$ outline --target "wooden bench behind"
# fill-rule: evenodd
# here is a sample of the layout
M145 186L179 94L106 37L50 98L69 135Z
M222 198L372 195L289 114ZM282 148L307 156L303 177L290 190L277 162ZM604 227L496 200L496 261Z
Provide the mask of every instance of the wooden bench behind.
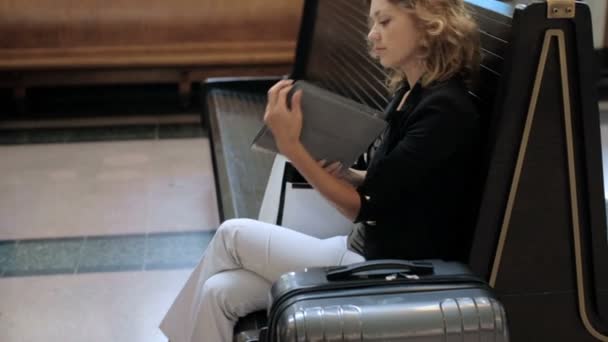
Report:
M216 76L275 74L288 72L293 62L295 43L303 1L252 0L248 1L224 0L126 1L22 0L0 2L0 87L14 87L18 95L31 86L92 83L121 83L180 82L184 91L188 91L190 82Z

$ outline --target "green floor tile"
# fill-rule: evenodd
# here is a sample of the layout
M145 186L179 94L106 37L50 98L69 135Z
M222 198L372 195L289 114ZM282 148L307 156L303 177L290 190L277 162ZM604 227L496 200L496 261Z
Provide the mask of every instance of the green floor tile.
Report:
M184 138L193 138L200 137L204 136L204 132L200 124L168 124L166 125L160 125L158 129L158 139Z
M16 243L13 241L0 241L0 276L2 276L8 264L9 260L14 259L16 251Z
M27 142L27 135L26 131L22 130L14 130L0 130L0 145L4 145L23 144Z
M4 272L4 276L36 275L73 273L76 266L82 242L82 238L72 238L68 239L37 240L23 241L17 241L14 252L9 252L9 257L6 263L6 267Z
M8 129L0 130L0 145L29 144L60 143L71 142L117 141L126 140L139 140L207 137L207 133L199 123L192 124L138 125L95 127L56 128L40 129Z
M36 129L26 130L27 136L27 143L61 143L66 142L69 138L73 129Z
M80 142L103 141L128 140L141 139L156 139L157 135L157 125L133 125L131 126L94 127L77 128L73 130L68 140L70 142Z
M77 271L78 273L89 272L105 272L131 270L142 270L145 250L145 235L138 235L136 236L91 237L85 241Z
M197 264L210 241L213 236L213 232L197 232L194 233L158 234L148 235L148 245L145 260L145 269L166 269L188 267L192 267Z

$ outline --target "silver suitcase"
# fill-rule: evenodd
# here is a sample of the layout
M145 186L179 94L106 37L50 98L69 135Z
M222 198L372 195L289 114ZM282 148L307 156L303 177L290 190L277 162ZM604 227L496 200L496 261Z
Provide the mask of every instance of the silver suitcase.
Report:
M307 269L303 272L293 272L283 275L273 286L270 296L270 307L268 313L268 326L261 331L258 341L417 341L500 342L509 340L507 324L504 308L484 282L471 274L465 266L459 263L436 261L410 262L394 260L381 260L340 267Z

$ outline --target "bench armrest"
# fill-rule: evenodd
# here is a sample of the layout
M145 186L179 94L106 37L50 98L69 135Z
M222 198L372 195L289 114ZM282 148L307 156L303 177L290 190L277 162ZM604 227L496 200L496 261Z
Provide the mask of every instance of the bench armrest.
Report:
M203 83L204 89L213 88L230 88L231 90L242 91L252 90L257 91L265 91L280 80L284 78L283 76L263 76L259 77L223 77L209 78Z

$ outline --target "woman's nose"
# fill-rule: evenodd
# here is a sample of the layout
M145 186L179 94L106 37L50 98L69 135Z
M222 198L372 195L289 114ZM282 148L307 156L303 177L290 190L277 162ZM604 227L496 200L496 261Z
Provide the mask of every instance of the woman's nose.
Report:
M368 40L374 42L372 41L377 41L379 37L379 35L373 26L370 30L368 34Z

